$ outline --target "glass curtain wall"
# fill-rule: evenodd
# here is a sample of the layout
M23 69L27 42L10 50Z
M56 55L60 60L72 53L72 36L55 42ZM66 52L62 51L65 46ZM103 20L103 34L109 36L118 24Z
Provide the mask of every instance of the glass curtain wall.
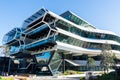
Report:
M48 64L48 62L52 54L49 52L43 52L45 53L41 53L37 55L36 54L36 59L38 63L39 64L43 65Z
M74 26L70 25L70 24L65 22L61 20L58 20L56 23L56 25L57 27L67 31L75 34L86 38L97 39L109 40L113 40L119 42L120 42L120 38L114 35L107 34L99 33L91 32L82 30Z
M48 75L52 74L50 72L50 70L48 66L48 65L52 56L54 52L49 52L51 51L47 52L46 52L35 55L37 62L37 74Z
M59 67L62 62L62 54L57 51L56 51L53 56L50 62L50 66L53 74L54 74L58 71Z
M13 29L4 36L3 40L3 44L10 42L11 42L16 39L19 39L21 35L21 30L19 28L15 28Z
M35 30L31 32L26 36L25 43L28 44L39 40L42 39L46 38L50 30L48 26L46 25L42 25L44 26L41 26Z
M42 20L43 16L46 12L46 10L42 8L43 9L41 9L30 17L24 21L23 26L22 25L23 30L25 30L32 27L33 26L38 23Z
M72 37L59 33L56 37L56 40L61 42L73 45L80 47L91 49L100 49L100 47L104 44L98 43L93 43L89 42L81 41ZM120 46L116 45L111 45L112 49L119 50L120 50Z
M77 16L69 11L66 12L61 15L61 16L70 21L78 25L88 28L95 28L93 26L88 23Z

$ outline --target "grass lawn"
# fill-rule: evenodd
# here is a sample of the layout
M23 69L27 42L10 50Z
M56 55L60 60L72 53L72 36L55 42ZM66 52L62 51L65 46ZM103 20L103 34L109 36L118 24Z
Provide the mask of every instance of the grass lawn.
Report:
M64 72L64 75L68 75L79 74L84 74L84 72L76 71L70 70L68 70Z
M14 80L14 77L4 77L0 76L0 80Z

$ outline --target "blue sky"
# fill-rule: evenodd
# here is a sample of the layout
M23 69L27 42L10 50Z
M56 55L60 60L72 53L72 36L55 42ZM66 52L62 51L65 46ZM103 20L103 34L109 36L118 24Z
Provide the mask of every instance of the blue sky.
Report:
M52 11L57 14L60 14L67 10L69 10L75 13L79 16L95 26L100 29L110 30L114 32L120 36L120 31L119 33L120 27L120 0L0 0L0 45L2 45L2 41L3 35L12 29L12 28L17 27L21 27L23 20L24 20L34 13L42 7L48 8L47 9Z

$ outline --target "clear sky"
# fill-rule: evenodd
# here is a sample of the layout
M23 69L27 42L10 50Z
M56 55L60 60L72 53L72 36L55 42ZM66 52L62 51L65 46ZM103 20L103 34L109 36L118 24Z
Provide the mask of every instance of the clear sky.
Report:
M119 33L120 27L120 0L0 0L0 46L2 43L2 39L4 34L11 30L12 28L17 27L21 27L21 26L24 20L37 11L42 7L48 8L47 9L52 11L57 14L60 14L67 10L69 10L75 13L79 16L95 26L100 29L110 30L114 32L120 36L120 31Z

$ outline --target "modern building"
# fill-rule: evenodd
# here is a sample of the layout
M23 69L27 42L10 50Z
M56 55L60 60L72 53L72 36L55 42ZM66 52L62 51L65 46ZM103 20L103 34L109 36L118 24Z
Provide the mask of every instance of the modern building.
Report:
M110 31L102 30L98 29L72 12L71 11L67 11L64 13L60 15L58 15L46 9L43 8L38 11L26 19L23 24L22 27L13 29L6 34L3 39L3 44L7 46L9 49L8 54L13 57L12 60L16 61L17 64L18 62L18 72L37 73L35 74L46 75L50 75L59 74L64 71L70 69L86 71L87 69L86 65L87 63L87 59L89 56L95 59L96 63L95 69L93 70L101 70L100 66L100 62L101 46L105 44L109 44L111 47L111 51L115 54L118 59L120 59L120 37L118 36L114 33Z

